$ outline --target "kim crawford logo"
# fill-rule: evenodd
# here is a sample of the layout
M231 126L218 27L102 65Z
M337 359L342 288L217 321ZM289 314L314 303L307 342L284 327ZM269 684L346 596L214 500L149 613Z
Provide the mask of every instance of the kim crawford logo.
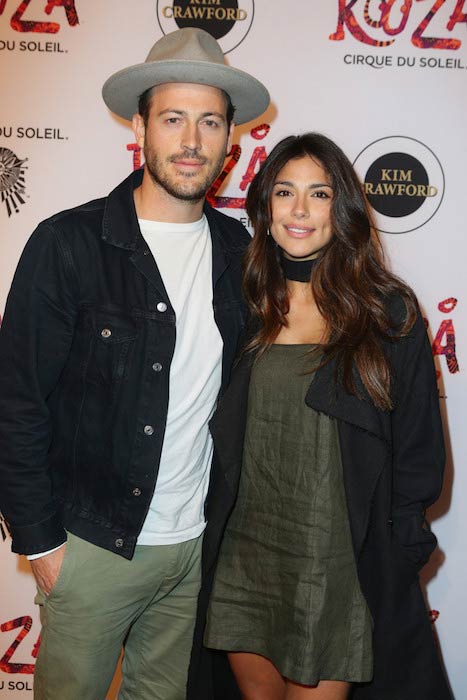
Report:
M370 144L357 156L354 165L364 185L365 193L370 204L375 211L378 230L385 233L397 234L410 232L424 225L435 215L441 204L444 195L445 179L440 161L430 148L416 139L400 136L392 136L380 139Z
M14 212L18 213L20 205L25 204L25 186L24 173L27 168L24 164L28 159L19 159L9 148L0 147L0 202L6 206L8 217Z
M219 43L224 53L228 53L238 46L246 37L251 27L254 16L254 0L157 0L157 14L160 27L164 34L186 27L194 27L202 29L210 33Z

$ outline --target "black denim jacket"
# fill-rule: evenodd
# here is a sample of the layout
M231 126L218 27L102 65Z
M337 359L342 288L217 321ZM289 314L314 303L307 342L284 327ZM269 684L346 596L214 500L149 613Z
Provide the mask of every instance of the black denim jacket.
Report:
M61 213L40 224L25 247L13 281L0 334L0 507L13 537L12 551L27 554L45 551L66 541L66 529L102 547L131 559L154 492L166 424L169 392L169 374L176 338L175 315L156 264L140 232L133 201L133 189L141 183L141 170L131 175L108 196ZM212 238L214 316L224 342L221 392L226 388L245 314L241 299L241 256L250 238L241 223L205 205Z

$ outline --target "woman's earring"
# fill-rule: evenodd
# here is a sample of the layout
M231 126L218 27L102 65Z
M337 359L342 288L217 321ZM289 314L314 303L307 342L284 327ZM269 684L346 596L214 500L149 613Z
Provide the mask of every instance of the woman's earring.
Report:
M268 228L267 232L267 236L268 236L272 235L270 233L270 231Z

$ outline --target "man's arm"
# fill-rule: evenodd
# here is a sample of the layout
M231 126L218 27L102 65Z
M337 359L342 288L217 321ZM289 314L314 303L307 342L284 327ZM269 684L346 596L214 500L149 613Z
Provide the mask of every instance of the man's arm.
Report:
M13 539L12 550L24 554L46 552L66 541L66 533L55 508L48 462L48 454L52 439L52 425L47 399L57 384L68 356L74 330L77 307L77 277L70 250L63 238L51 224L40 224L28 242L19 263L8 299L0 335L0 508L8 524Z

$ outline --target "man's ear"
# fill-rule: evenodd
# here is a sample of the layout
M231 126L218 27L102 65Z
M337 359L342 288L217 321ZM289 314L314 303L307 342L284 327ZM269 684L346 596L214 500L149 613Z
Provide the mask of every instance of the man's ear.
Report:
M145 136L145 127L143 117L139 114L134 114L132 120L132 126L136 141L140 147L140 148L144 148Z

